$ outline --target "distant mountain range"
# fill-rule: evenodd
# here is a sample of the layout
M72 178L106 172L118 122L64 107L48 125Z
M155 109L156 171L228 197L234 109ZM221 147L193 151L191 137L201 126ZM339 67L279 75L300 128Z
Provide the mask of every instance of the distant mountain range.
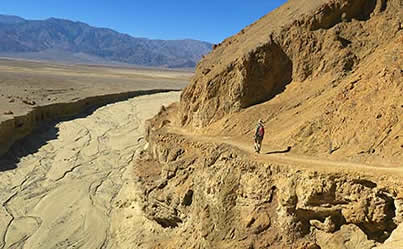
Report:
M202 56L210 51L212 47L211 43L189 39L181 40L155 40L143 38L136 38L129 35L120 33L110 29L93 27L81 22L52 18L44 20L27 20L16 16L0 15L0 56L57 61L84 63L123 63L143 66L177 68L190 68L195 66Z

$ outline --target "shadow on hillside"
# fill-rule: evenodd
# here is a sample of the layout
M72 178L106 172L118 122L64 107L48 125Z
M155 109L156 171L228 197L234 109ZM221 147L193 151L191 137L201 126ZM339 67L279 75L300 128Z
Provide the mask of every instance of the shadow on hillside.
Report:
M273 42L258 48L255 52L249 53L248 62L246 66L246 71L244 91L241 101L241 107L245 108L268 101L284 91L287 85L291 83L293 78L293 63L291 59L280 45L274 42Z
M292 147L290 146L288 146L285 150L273 151L268 152L266 153L267 155L272 154L279 154L286 153L290 152Z

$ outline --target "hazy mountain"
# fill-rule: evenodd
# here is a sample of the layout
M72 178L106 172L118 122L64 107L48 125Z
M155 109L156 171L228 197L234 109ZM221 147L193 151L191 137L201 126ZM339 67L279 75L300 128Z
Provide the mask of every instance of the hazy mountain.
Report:
M14 24L23 22L26 20L24 19L16 16L6 15L0 15L0 23L10 24Z
M45 20L27 20L17 17L0 15L0 54L10 56L25 57L33 59L38 58L38 59L47 58L53 60L57 60L60 52L60 60L63 61L67 52L79 62L82 58L92 58L93 61L104 61L119 62L146 66L167 67L194 67L200 59L202 55L207 53L211 50L212 44L205 42L187 39L185 40L154 40L143 38L136 38L129 35L120 33L110 29L93 27L81 22L52 18Z

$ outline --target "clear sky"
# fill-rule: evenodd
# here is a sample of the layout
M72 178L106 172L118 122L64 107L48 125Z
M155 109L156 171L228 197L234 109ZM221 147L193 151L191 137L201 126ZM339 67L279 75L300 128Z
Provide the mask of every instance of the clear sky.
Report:
M189 38L216 43L220 42L227 37L237 33L243 28L283 4L287 0L218 0L214 1L208 0L178 0L174 1L164 0L1 0L0 9L0 14L16 15L28 19L45 19L51 17L61 18L85 22L92 26L111 28L119 32L126 33L136 37L144 37L154 39L178 39Z

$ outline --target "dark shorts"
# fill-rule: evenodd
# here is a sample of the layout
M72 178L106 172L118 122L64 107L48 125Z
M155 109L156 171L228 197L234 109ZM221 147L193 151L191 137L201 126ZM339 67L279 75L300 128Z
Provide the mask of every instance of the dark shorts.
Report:
M263 137L261 136L256 136L255 138L255 142L261 143L263 139Z

